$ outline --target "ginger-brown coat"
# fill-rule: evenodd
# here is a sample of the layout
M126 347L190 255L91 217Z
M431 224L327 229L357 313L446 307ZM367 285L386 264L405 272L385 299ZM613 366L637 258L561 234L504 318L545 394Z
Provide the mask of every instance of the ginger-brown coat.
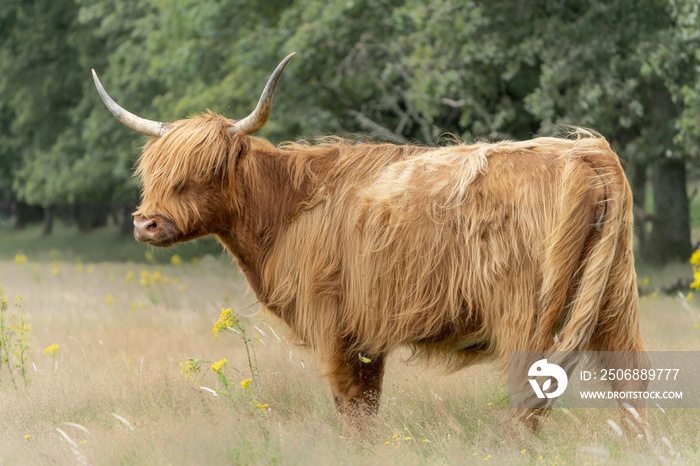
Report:
M494 359L505 368L509 351L590 350L606 351L643 350L638 323L636 279L632 247L632 195L618 158L602 137L580 130L571 138L541 138L520 142L461 144L438 148L361 143L331 137L316 143L287 143L277 147L262 139L242 134L228 135L230 120L210 114L174 123L165 135L150 140L137 166L145 188L136 217L160 219L164 226L162 237L153 244L166 245L213 233L236 259L260 301L287 324L301 341L315 349L327 361L331 385L341 412L377 410L386 355L398 347L408 345L417 353L456 369L482 359ZM373 362L360 362L360 353Z

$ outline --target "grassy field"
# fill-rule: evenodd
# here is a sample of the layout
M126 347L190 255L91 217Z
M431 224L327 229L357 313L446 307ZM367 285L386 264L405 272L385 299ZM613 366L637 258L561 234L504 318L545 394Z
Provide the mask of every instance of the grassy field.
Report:
M405 352L391 357L376 432L364 438L344 435L319 364L311 354L287 341L286 327L262 311L232 261L207 255L200 260L161 265L119 263L35 262L32 258L0 261L0 282L8 303L5 325L20 325L19 316L25 315L27 386L15 367L15 389L6 366L0 367L0 464L415 464L472 464L488 462L511 464L616 464L699 463L700 417L697 410L648 410L654 439L629 442L616 436L606 420L620 421L617 410L555 410L539 435L508 441L509 416L503 401L506 391L505 379L484 364L448 376L419 362L407 364ZM700 311L668 297L651 295L641 301L642 329L648 348L656 350L700 350ZM211 332L223 307L238 312L254 346L259 376L244 388L240 385L251 376L243 340L237 334ZM224 358L225 385L210 367ZM199 373L186 364L190 357L202 361ZM20 309L12 301L21 296Z

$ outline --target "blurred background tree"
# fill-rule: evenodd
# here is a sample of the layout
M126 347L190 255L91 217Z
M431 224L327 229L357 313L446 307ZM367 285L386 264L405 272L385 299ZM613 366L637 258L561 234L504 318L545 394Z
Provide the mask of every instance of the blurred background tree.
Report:
M523 139L560 132L563 124L590 127L607 137L627 164L635 198L639 252L646 261L657 263L687 259L691 251L691 222L687 175L697 165L700 136L700 79L698 75L700 36L698 5L694 0L589 1L557 0L510 1L448 0L431 4L416 0L310 0L250 2L241 0L200 1L188 0L4 0L0 13L0 211L20 228L32 221L42 221L47 234L55 217L88 231L111 220L126 232L131 230L130 215L139 193L130 171L144 138L123 128L104 108L94 89L89 70L95 68L112 96L128 109L147 118L170 121L208 110L240 119L252 109L271 70L291 50L298 53L281 80L271 120L259 134L274 141L328 134L360 133L397 142L440 144L446 133L467 140Z

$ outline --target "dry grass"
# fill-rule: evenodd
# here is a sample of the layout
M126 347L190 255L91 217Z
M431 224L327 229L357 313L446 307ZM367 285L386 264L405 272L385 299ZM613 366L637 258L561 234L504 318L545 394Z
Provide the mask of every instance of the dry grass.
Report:
M345 437L317 363L309 353L287 342L285 326L261 312L234 265L209 258L200 263L161 267L124 264L79 265L0 262L0 282L8 299L20 293L30 330L30 383L27 389L13 389L4 367L0 373L0 464L458 464L492 462L518 464L694 463L700 460L697 410L649 410L654 440L629 443L618 438L606 421L620 419L616 410L555 410L539 436L508 440L509 418L504 402L506 383L485 364L449 376L420 364L407 364L403 353L391 358L385 384L385 393L375 433L362 437ZM650 350L700 350L700 312L665 297L647 298L641 304L643 334ZM255 342L260 377L245 392L238 383L250 376L242 340L230 332L215 338L211 330L223 306L247 317L242 321ZM232 397L216 396L198 387L223 388L210 364L226 357L225 373L232 379ZM179 365L191 357L205 358L201 380L185 377ZM55 359L42 350L56 342L59 347ZM147 285L140 283L142 269L148 274ZM265 415L254 404L269 404Z

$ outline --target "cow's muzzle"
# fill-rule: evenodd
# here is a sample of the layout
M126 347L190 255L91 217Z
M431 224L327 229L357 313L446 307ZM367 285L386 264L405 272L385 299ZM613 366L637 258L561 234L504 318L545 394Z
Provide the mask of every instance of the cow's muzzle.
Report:
M175 226L173 222L161 216L156 216L148 218L138 215L134 216L134 236L137 241L144 242L156 246L166 247L175 243L179 234L179 229Z

